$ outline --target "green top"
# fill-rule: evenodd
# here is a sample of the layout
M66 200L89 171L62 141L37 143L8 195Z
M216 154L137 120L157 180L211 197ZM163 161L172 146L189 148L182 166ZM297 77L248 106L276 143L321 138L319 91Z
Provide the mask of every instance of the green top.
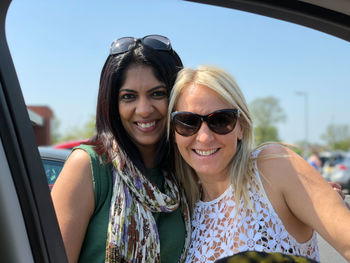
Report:
M91 145L82 145L76 148L85 150L89 154L90 158L92 172L95 192L95 209L89 223L79 258L79 262L104 262L107 236L107 230L109 219L109 211L113 188L113 175L112 173L113 167L111 163L102 165L100 164L99 157ZM153 213L158 229L160 241L161 262L171 263L179 261L185 240L185 226L180 207L173 212L169 213ZM147 169L146 174L149 180L157 186L163 192L163 188L164 178L160 169Z

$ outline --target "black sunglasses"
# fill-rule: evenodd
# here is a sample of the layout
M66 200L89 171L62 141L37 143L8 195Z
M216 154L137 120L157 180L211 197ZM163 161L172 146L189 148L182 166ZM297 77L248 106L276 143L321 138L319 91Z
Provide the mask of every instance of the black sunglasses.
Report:
M144 45L147 46L156 50L165 51L170 51L172 48L170 42L170 41L167 37L159 35L148 35L144 37L139 39L132 37L126 37L120 38L116 40L111 44L110 51L110 55L114 55L121 54L126 52L132 48L138 43L136 42L140 42Z
M207 115L201 115L190 112L186 112L180 111L171 113L171 119L175 129L177 133L183 136L191 136L198 132L202 124L202 122L206 122L211 131L222 135L230 133L235 127L239 116L239 109L221 109L213 112Z

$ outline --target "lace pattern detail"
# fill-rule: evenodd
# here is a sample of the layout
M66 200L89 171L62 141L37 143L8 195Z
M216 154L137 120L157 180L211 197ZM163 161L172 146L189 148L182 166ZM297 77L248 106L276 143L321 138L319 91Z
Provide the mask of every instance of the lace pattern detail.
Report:
M267 198L265 196L264 190L258 192L255 187L248 185L250 199L255 207L255 212L250 208L243 210L243 201L241 199L237 215L233 187L231 186L218 198L209 202L198 201L193 213L191 242L186 262L214 262L215 260L241 252L251 250L269 252L279 252L296 255L305 256L315 260L319 262L319 255L316 232L314 231L312 237L306 243L300 243L296 241L294 237L289 234ZM255 186L260 179L259 175L256 171Z

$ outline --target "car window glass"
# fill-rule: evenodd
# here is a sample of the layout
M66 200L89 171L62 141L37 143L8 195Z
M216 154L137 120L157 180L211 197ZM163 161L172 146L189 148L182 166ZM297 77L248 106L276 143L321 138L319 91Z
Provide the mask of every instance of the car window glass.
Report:
M62 161L47 160L43 159L42 161L48 182L48 183L50 190L51 190L57 178L63 167L64 162Z
M350 91L347 87L350 80L350 46L348 42L302 26L257 15L230 9L187 2L151 0L146 5L141 1L108 1L104 4L96 3L54 1L49 5L44 1L37 1L35 7L24 1L15 1L11 4L7 20L7 32L9 44L27 105L49 105L60 123L57 129L61 134L85 124L95 112L99 75L108 52L110 43L116 38L124 36L141 37L148 34L156 33L168 36L186 66L193 67L200 64L211 64L218 65L230 71L236 78L248 101L269 96L276 97L287 118L277 124L280 140L290 143L300 143L306 140L314 144L325 144L324 136L329 125L350 125L347 115L349 108L347 101Z

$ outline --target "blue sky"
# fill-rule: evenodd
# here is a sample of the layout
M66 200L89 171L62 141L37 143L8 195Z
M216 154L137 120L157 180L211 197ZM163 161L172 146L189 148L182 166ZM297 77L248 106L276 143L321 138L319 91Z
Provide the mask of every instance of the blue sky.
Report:
M38 0L31 1L21 0L13 0L8 13L6 25L6 35L23 93L27 105L49 105L61 123L60 132L75 126L83 125L95 111L100 71L108 54L110 44L114 39L125 36L142 37L149 34L159 34L167 36L187 67L195 67L200 64L208 64L220 66L233 74L249 102L259 97L274 96L280 100L280 104L287 116L287 121L278 125L281 139L292 144L305 138L304 97L295 95L298 90L308 93L309 142L323 142L320 138L329 123L350 125L349 111L350 85L350 43L305 27L249 13L224 8L173 0L128 0L84 1L54 0L50 1Z

